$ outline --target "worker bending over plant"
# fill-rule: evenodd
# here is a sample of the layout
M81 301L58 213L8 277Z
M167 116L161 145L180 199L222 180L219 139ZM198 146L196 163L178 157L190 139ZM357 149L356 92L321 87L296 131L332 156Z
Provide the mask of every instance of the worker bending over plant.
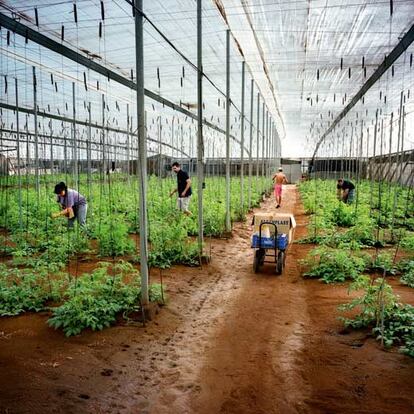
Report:
M350 204L354 201L355 195L355 186L351 181L347 180L345 180L341 178L342 179L338 179L337 184L337 195L339 200L341 200L345 203Z
M282 195L282 185L288 183L288 181L283 171L282 167L279 167L278 171L272 178L272 179L274 183L274 191L276 202L276 208L277 208L281 207Z
M180 165L177 161L172 164L172 171L176 173L177 177L177 188L170 192L170 198L177 192L178 193L177 204L177 208L182 211L187 215L191 215L189 208L190 199L192 194L191 183L188 173L182 170Z
M64 182L59 182L55 187L54 192L57 196L57 202L60 204L61 210L60 212L52 214L52 218L56 218L62 216L66 216L68 219L68 227L73 228L75 219L77 220L80 226L84 227L86 223L87 209L88 205L85 197L75 190L67 187Z

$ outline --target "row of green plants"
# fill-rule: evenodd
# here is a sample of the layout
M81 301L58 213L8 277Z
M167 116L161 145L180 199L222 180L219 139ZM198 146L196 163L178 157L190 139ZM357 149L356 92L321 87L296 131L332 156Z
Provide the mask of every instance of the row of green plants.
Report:
M0 316L14 316L29 311L34 312L45 311L49 313L48 324L52 327L62 330L67 336L76 335L87 329L100 330L139 311L141 294L139 274L135 266L139 261L139 232L138 184L137 178L115 175L95 177L89 184L86 176L81 175L77 183L73 183L70 176L42 176L40 186L37 191L34 178L27 177L27 185L18 188L12 177L0 177L0 254L5 260L0 266ZM177 185L174 178L161 179L152 176L148 182L149 254L150 265L164 268L176 263L192 265L198 264L198 248L195 238L198 232L197 221L197 182L193 179L193 195L190 208L193 215L188 217L177 211L174 198L169 198L169 193ZM64 179L70 187L78 189L88 200L88 219L86 228L75 227L72 231L67 228L65 218L52 220L51 213L59 210L53 192L54 184ZM206 188L204 192L204 235L213 237L220 236L225 233L225 182L223 177L206 178ZM231 178L231 220L235 221L243 219L248 209L248 189L245 185L244 204L240 203L240 179ZM97 257L103 260L93 272L75 277L67 272L66 267L71 260L89 260ZM265 183L264 179L259 179L252 189L252 207L259 205ZM150 301L161 303L165 299L160 286L154 283L150 288ZM115 257L124 259L116 262Z
M400 280L404 284L414 288L414 259L404 259L396 263L393 254L387 251L371 252L360 250L333 248L326 246L320 246L311 250L306 258L300 262L304 269L303 276L310 278L316 278L328 284L333 283L342 283L348 280L352 281L356 279L364 273L368 273L373 274L378 273L393 276L400 275Z
M128 318L129 313L140 311L140 299L141 293L139 273L132 264L122 260L114 263L101 262L93 272L76 277L70 277L67 273L61 272L56 273L51 276L48 268L42 267L34 269L21 269L17 267L12 268L0 263L0 316L15 316L28 311L49 311L51 315L47 324L57 329L62 329L67 336L76 335L86 329L99 330L108 327L116 321L118 317ZM165 300L160 284L152 284L149 291L151 302L161 303Z
M95 253L101 257L132 256L136 255L137 238L133 235L139 236L138 188L136 179L130 177L129 182L124 175L112 175L88 187L85 183L86 176L81 176L80 186L74 185L68 176L68 186L79 189L88 199L88 214L87 227L85 231L75 228L73 234L67 231L65 218L51 220L51 213L59 210L53 194L53 184L66 177L42 177L46 182L41 185L38 193L35 187L22 188L21 201L17 187L8 187L3 183L0 199L0 226L7 231L7 243L2 243L1 253L11 255L18 261L26 261L42 260L48 263L66 264L70 258L78 254ZM169 192L177 185L174 178L160 179L156 177L149 177L147 194L148 206L150 253L150 261L153 266L167 267L175 263L194 264L198 263L198 252L194 239L198 233L197 220L197 182L193 179L193 193L190 209L193 214L188 218L176 210L175 198L169 198ZM212 237L219 237L225 233L225 180L221 177L206 178L206 187L203 193L204 235ZM248 187L244 187L244 204L240 204L240 179L231 178L231 220L236 221L243 219L248 210ZM265 182L261 177L258 183L254 181L252 191L252 208L260 203Z
M382 247L388 244L392 245L399 244L402 248L414 250L414 194L413 189L395 184L373 183L369 181L362 181L357 184L357 197L354 203L350 205L338 201L336 191L336 180L322 180L318 179L301 183L299 187L305 212L310 215L310 222L308 236L303 242L308 242L336 246L340 243L357 247Z
M349 292L359 291L360 295L355 297L348 303L340 306L341 311L346 312L349 316L340 318L346 326L352 328L371 328L374 336L386 347L398 346L403 353L414 357L414 309L411 305L401 303L386 280L390 277L399 277L401 284L414 288L414 213L413 190L398 185L363 181L357 184L357 200L351 205L345 204L337 199L335 180L315 180L302 183L299 188L305 211L309 216L308 236L298 242L317 244L301 263L304 277L318 279L326 283L342 283L350 280ZM396 257L403 257L399 262Z

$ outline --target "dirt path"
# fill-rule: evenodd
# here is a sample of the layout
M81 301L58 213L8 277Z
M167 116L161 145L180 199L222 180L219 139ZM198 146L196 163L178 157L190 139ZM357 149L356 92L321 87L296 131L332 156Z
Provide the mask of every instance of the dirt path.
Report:
M114 327L98 333L88 333L69 339L45 326L46 315L36 314L0 320L0 413L139 413L170 414L196 413L279 414L302 413L346 414L351 413L412 414L414 410L414 361L394 352L383 352L372 339L361 333L346 334L337 320L336 306L347 300L346 286L327 286L315 281L306 281L301 278L297 260L304 257L310 246L292 244L283 276L275 276L270 265L258 276L252 272L252 251L249 246L252 229L248 222L236 224L233 239L214 241L212 246L213 262L202 268L176 267L164 272L164 280L168 287L169 302L154 322L146 327L136 324ZM298 223L297 238L305 234L306 220L294 186L287 186L282 211L294 212ZM274 211L273 200L267 200L262 207L262 211ZM412 291L404 290L405 297L414 298Z

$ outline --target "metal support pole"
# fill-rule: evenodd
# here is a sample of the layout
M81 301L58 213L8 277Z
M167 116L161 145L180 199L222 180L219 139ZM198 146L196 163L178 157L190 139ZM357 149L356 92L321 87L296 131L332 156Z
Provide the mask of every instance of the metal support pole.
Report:
M87 178L88 196L88 200L90 200L91 188L91 169L92 171L91 162L91 144L92 138L91 117L91 104L89 101L88 106L88 117L87 138Z
M260 93L258 93L257 96L257 120L256 124L257 132L257 136L256 141L257 139L256 146L256 189L258 188L259 176L259 152L260 132Z
M77 183L78 181L78 171L77 152L76 131L76 96L75 94L76 90L75 86L75 82L73 82L72 85L72 106L73 104L72 111L73 116L72 125L72 150L73 166L74 182Z
M19 213L19 228L21 232L23 228L22 209L22 185L21 178L20 155L20 133L19 116L18 85L18 81L15 77L15 91L16 113L16 127L17 149L17 163L18 185L18 191Z
M127 112L127 132L126 136L127 152L127 177L128 187L130 184L130 131L131 129L130 122L129 105L128 103L126 108Z
M269 120L269 113L267 110L266 117L266 142L265 161L265 166L266 178L268 181L269 177L269 145L270 141ZM266 186L267 188L267 183Z
M140 212L140 263L141 285L141 303L143 307L148 306L149 302L148 279L149 274L148 263L148 240L147 199L147 162L146 158L147 150L146 146L144 94L144 58L143 35L143 0L135 0L135 45L136 59L137 111L138 135L138 139L139 157L138 161L139 171L139 190L140 202L139 206Z
M203 126L203 67L202 56L203 58L202 49L202 0L197 0L197 81L197 91L198 115L197 120L198 124L197 143L197 179L198 187L197 185L198 205L198 246L200 261L203 255L203 235L204 231L203 216L203 194L204 172L203 158L204 158Z
M250 107L250 120L249 143L249 177L248 200L248 206L249 210L250 210L252 202L251 198L252 192L252 162L253 156L252 158L253 140L253 116L254 94L254 81L255 80L251 79L251 84Z
M271 118L270 121L270 137L269 156L269 178L271 178L273 174L274 168L275 157L274 156L274 139L275 139L273 122Z
M54 155L53 136L53 121L51 118L49 121L50 139L50 161L51 171L51 175L53 175L54 171Z
M263 99L262 108L262 153L261 168L261 172L262 182L265 175L265 158L264 160L265 152L265 145L266 135L265 126L266 108L264 100ZM262 193L265 190L264 185L262 185Z
M245 63L243 60L242 65L242 82L241 89L242 87L241 102L241 158L240 163L241 167L240 176L240 190L241 188L240 202L242 211L244 211L244 152L245 118Z
M231 233L230 199L230 103L230 49L230 32L228 29L226 32L226 231Z
M37 205L39 205L40 192L39 169L39 157L38 134L38 116L37 93L37 86L36 73L36 69L33 65L33 82L34 116L34 123L35 145L35 177L36 183L37 201Z
M102 171L104 175L104 182L106 179L106 174L107 170L106 165L106 147L105 140L106 142L105 131L105 106L106 108L105 97L103 93L102 96L102 127L103 125L101 137L102 141L101 143L102 147Z

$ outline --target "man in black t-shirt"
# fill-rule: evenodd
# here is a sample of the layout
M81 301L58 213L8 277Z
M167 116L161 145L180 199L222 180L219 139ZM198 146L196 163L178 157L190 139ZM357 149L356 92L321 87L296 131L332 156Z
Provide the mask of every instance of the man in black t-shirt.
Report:
M177 208L182 211L187 215L191 215L189 208L190 198L192 194L191 183L188 173L182 170L180 165L177 161L172 164L172 169L177 175L177 188L170 193L170 198L174 193L178 192L177 204Z
M339 198L344 202L350 204L353 202L355 195L355 185L350 181L342 179L338 179L337 184L338 198Z

